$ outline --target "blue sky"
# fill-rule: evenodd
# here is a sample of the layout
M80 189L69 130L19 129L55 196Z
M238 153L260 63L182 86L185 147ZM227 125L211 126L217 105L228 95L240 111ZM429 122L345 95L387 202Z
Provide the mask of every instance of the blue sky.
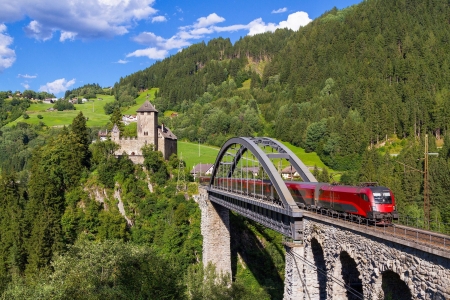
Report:
M233 43L241 37L274 30L280 27L286 27L296 30L334 7L341 9L357 3L362 0L284 1L249 0L245 1L199 1L117 0L50 0L0 0L0 91L21 91L28 89L53 93L58 96L63 96L65 91L90 83L97 83L104 87L112 85L122 77L151 66L155 61L163 59L193 44L220 36L230 38Z

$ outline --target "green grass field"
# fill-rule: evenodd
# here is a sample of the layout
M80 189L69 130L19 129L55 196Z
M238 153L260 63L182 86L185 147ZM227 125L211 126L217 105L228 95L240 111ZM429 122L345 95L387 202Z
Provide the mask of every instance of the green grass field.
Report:
M186 167L190 170L196 165L200 163L214 163L218 154L220 149L216 147L200 144L200 152L199 149L199 144L188 142L178 141L178 156L182 158L186 163Z
M110 116L106 115L103 108L106 103L114 101L114 96L104 95L97 95L104 100L91 99L88 103L82 104L76 104L75 106L76 110L68 111L45 111L49 108L53 107L53 104L34 103L28 108L27 113L29 116L28 120L21 117L5 126L12 126L20 122L24 122L30 124L38 124L42 121L47 126L59 126L70 125L75 117L82 111L84 116L88 118L87 126L91 127L96 126L105 126L109 120ZM39 120L38 115L44 116Z
M136 102L136 104L130 107L121 114L126 115L134 115L136 114L136 110L147 100L147 94L148 96L148 100L150 101L155 99L155 92L159 90L158 88L152 88L152 89L142 92L139 95L135 100Z

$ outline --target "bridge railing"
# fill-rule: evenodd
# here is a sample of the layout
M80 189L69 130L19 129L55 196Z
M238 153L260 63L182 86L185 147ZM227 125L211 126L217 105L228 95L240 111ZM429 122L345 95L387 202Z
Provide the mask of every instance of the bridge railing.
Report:
M441 222L437 220L431 220L427 221L422 218L415 217L409 216L404 216L400 215L398 220L394 221L395 224L402 225L419 229L423 230L427 230L447 235L450 235L450 223L447 223Z
M390 235L394 237L409 241L439 250L450 250L450 236L445 234L431 231L420 228L412 227L414 221L420 226L420 221L410 218L402 217L401 221L391 224L378 224L368 219L357 218L353 218L349 215L344 213L335 213L328 211L322 211L319 209L310 209L308 210L317 214L326 215L331 218L347 222L360 227L365 227L369 230L373 230L384 235ZM405 226L400 223L406 222Z

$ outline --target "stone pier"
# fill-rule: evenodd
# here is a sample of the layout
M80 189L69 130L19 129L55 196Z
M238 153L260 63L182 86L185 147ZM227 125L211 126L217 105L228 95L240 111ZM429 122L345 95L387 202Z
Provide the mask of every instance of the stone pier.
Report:
M200 193L198 201L201 211L201 232L203 236L203 263L205 267L210 262L214 264L218 273L227 274L232 275L231 266L230 232L229 219L229 210L221 206L211 202L205 189L199 189Z
M285 248L286 252L285 261L285 273L284 296L284 300L301 300L310 298L307 296L308 290L305 280L304 271L304 265L303 261L299 257L304 257L304 248L303 244L289 243L284 243Z

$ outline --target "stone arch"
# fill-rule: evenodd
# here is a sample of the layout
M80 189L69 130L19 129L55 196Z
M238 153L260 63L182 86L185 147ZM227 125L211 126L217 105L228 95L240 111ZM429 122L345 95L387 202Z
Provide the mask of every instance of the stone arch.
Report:
M332 299L347 299L352 300L361 298L353 294L354 290L355 291L360 294L363 294L362 276L357 266L357 262L351 257L347 251L342 250L339 255L339 259L336 259L333 274L334 277L335 278L346 284L344 286L333 279L332 288Z
M325 258L324 251L322 244L319 240L314 237L312 237L307 245L309 249L306 252L306 259L314 263L317 269L307 268L305 271L306 284L309 288L309 292L312 299L320 299L318 300L326 299L327 295L327 277L326 262Z
M391 270L386 270L379 275L375 283L376 293L374 296L377 299L389 299L408 300L413 298L410 288L405 281L401 279L401 276L397 273Z

